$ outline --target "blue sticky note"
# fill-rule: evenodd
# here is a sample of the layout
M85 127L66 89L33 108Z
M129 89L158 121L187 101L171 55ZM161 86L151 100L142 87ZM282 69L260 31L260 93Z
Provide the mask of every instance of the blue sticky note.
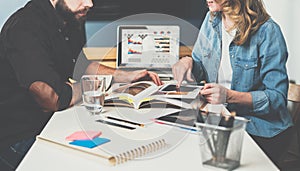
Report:
M69 143L70 144L80 146L89 148L93 148L100 145L105 143L110 142L110 140L106 138L103 138L97 137L91 140L76 140Z

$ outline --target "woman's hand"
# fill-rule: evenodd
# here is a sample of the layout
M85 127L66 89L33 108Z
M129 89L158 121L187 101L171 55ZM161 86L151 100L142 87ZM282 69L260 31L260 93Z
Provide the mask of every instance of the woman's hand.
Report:
M193 82L194 80L192 78L192 73L193 59L191 57L187 56L182 58L179 61L172 66L172 71L174 78L177 82L177 87L180 87L182 82L185 76L187 80L188 81Z
M227 95L228 89L218 84L212 83L206 83L200 93L206 98L207 102L211 103L212 104L223 104L227 102Z

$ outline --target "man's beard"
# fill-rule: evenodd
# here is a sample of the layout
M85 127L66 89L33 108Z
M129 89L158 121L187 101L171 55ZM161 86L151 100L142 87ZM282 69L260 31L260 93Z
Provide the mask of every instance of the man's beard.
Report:
M67 6L64 0L58 0L57 5L56 3L55 8L57 12L67 23L72 24L76 24L83 25L86 20L86 16L81 16L83 17L78 18L75 16L79 13L84 12L89 10L90 9L86 8L80 11L72 12Z

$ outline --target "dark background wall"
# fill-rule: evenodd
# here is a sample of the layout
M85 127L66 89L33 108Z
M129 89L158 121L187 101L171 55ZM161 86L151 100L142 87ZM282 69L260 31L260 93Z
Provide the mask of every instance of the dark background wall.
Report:
M198 33L195 33L195 29L191 28L192 26L198 29L201 25L204 18L208 10L206 4L206 0L94 0L94 6L88 14L88 20L86 25L88 42L86 46L112 46L116 44L116 40L117 26L123 24L131 24L135 25L142 24L155 25L160 24L175 25L179 25L181 30L181 35L184 35L185 42L189 45L193 45ZM145 13L155 13L159 14L158 17L154 15L140 16ZM140 15L137 17L132 17L133 15ZM124 17L131 18L124 20ZM159 16L160 14L169 16Z
M93 9L89 12L88 21L111 21L115 20L131 15L142 13L161 13L171 15L186 20L191 23L197 27L201 25L203 18L207 11L206 0L94 0L94 5Z

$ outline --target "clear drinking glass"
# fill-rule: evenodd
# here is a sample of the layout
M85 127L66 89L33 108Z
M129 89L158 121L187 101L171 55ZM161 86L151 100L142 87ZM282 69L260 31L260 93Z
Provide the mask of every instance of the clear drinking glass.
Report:
M83 104L90 113L94 115L96 114L100 114L104 106L105 94L106 85L105 80L106 82L105 77L98 75L84 75L83 77L82 75L81 82L82 92Z

